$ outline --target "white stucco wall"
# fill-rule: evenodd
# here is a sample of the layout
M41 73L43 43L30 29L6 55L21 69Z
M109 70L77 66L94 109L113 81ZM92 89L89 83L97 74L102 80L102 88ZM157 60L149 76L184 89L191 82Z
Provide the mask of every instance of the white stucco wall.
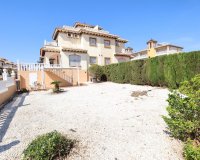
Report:
M115 56L116 62L117 63L126 62L130 61L130 58L129 57L121 56L117 56L116 58Z
M122 53L122 50L125 49L125 44L121 42L118 42L118 46L116 46L116 53Z
M78 35L79 37L77 38L73 37L73 33L72 32L72 37L70 37L69 38L68 33L63 33L59 32L56 40L61 51L60 54L60 65L61 63L63 67L69 67L69 55L75 53L64 52L63 53L62 48L67 48L82 49L87 50L87 54L77 53L77 54L81 56L81 64L82 68L87 69L90 64L90 56L98 58L97 59L97 64L100 65L105 65L105 58L110 58L111 63L116 63L119 61L114 55L117 53L122 53L122 51L125 47L125 44L121 42L118 42L119 46L116 46L116 40L111 38L107 38L98 36L96 36L85 34ZM95 38L96 38L97 42L97 46L90 46L89 39L90 37ZM104 40L110 40L110 48L104 47ZM47 58L43 59L45 60L45 63L49 63L48 59L50 58L50 54L52 55L52 53L49 54L45 54L47 55Z
M88 66L88 62L87 64L88 60L88 55L86 54L79 53L61 52L62 67L63 66L65 68L69 68L70 67L69 64L69 55L74 55L75 54L81 56L81 69L83 70L87 70Z
M111 59L111 63L112 63L114 59L115 49L115 40L113 39L106 38L94 36L88 35L86 35L85 34L81 36L81 47L86 50L88 50L88 55L91 56L97 57L98 65L104 65L104 60L105 58L109 58ZM97 40L97 46L90 46L89 41L89 39L90 37L98 39ZM104 40L110 40L110 48L105 48L104 45Z
M68 37L67 33L59 33L57 40L58 42L58 46L70 48L81 48L81 45L80 38L76 38Z

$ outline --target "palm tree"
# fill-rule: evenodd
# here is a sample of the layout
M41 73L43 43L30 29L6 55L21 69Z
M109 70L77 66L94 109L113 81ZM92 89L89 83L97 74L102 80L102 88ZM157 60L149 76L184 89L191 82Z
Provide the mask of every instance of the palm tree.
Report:
M54 92L59 92L60 90L60 86L58 85L62 82L58 81L54 81L50 83L53 85L54 85L53 93Z

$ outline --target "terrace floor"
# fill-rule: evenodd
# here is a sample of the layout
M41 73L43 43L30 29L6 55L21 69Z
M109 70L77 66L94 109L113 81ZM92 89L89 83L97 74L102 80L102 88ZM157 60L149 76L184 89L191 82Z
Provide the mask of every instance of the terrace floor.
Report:
M182 160L182 143L170 137L165 124L161 116L166 114L167 98L169 93L167 89L145 86L140 86L125 84L118 84L107 82L106 83L90 84L87 86L65 88L65 92L58 94L52 94L51 91L30 92L28 95L24 94L16 98L5 107L0 113L0 159L5 160L11 160L20 159L23 151L29 143L38 135L56 130L78 140L77 146L73 151L71 155L68 159L71 160ZM131 97L132 91L147 91L147 95L136 97Z

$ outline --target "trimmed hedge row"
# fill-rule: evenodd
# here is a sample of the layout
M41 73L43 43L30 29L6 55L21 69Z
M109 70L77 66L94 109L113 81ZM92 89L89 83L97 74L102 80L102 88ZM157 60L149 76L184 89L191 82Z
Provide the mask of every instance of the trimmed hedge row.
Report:
M104 66L102 67L104 75L105 76L106 76L108 81L110 81L118 83L128 83L141 85L164 86L166 86L172 88L178 88L181 82L186 81L184 80L189 80L196 75L200 73L200 51L193 51L195 52L182 53L169 55L159 56L152 58L144 60L136 60L134 61L115 64L107 65L109 66Z

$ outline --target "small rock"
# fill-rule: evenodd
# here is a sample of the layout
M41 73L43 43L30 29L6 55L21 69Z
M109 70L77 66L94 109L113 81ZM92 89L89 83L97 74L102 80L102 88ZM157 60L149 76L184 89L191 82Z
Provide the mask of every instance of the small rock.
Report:
M75 132L77 131L73 129L69 129L71 130L70 131Z

